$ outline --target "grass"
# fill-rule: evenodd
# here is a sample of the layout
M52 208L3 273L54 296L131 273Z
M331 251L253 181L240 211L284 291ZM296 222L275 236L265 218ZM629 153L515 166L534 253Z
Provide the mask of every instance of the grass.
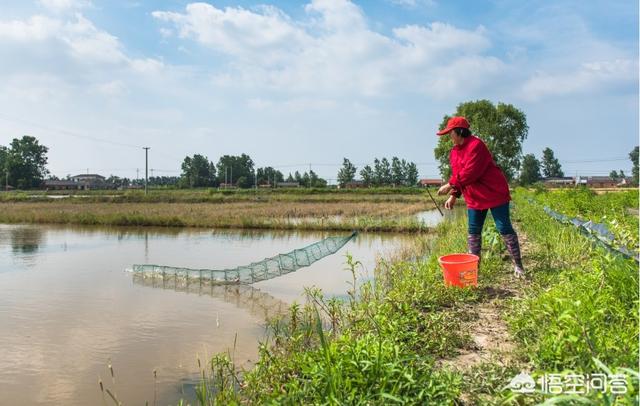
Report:
M520 189L515 195L514 221L522 236L526 267L532 276L527 282L517 282L509 278L510 262L503 259L504 250L488 223L478 289L453 289L444 287L437 263L439 254L465 251L465 219L461 218L439 225L436 230L437 238L421 236L394 259L381 262L377 267L375 283L366 282L348 292L348 300L327 299L317 290L307 290L308 302L303 306L294 303L287 317L271 321L269 329L270 339L260 346L260 359L250 371L234 371L228 367L228 360L213 362L210 368L240 377L238 381L209 379L202 383L210 389L200 399L201 404L509 404L638 404L638 280L637 263L612 256L575 231L546 217L539 206L529 204L526 199L536 197ZM490 301L488 292L508 285L519 292L515 298L503 299L502 322L508 325L508 334L517 345L505 359L488 361L466 368L454 368L440 361L455 359L456 354L473 348L471 338L464 328L478 316L473 309ZM545 373L557 373L566 378L571 373L619 373L625 379L627 394L593 391L583 395L517 394L506 387L512 377L524 369L538 379ZM348 257L348 271L354 276L357 262Z
M255 229L345 230L404 232L426 231L427 227L414 217L417 212L435 208L433 204L425 195L414 196L408 201L395 201L398 197L378 202L379 196L362 194L359 200L330 199L325 196L323 200L294 199L295 195L284 200L279 194L269 199L199 203L115 202L88 201L71 199L44 201L5 201L0 204L0 223L41 223L131 226L202 227Z

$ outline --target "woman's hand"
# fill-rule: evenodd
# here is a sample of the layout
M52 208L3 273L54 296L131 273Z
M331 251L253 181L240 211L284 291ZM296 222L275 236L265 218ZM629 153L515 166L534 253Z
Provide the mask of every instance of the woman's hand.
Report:
M457 199L455 196L451 195L444 204L444 206L445 208L450 210L453 209L454 206Z
M452 189L452 187L448 184L450 183L446 183L446 184L440 187L437 193L439 195L449 194L449 193Z

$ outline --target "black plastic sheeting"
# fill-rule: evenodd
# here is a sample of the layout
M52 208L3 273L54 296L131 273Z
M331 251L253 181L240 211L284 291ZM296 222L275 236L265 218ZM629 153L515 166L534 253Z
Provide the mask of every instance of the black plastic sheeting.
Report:
M548 215L564 224L569 224L579 229L582 234L599 243L609 251L615 254L620 254L626 258L633 259L637 262L640 262L640 258L637 252L634 253L625 247L618 247L614 246L615 235L603 224L594 222L590 220L585 221L575 217L570 217L555 211L544 205L543 209ZM534 200L528 199L530 203L536 203Z

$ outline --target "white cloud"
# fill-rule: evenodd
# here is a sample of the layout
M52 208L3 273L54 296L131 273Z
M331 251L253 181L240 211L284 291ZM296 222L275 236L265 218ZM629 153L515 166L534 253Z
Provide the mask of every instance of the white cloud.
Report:
M18 41L22 42L35 41L41 41L52 37L58 34L61 28L60 21L41 15L35 15L26 20L0 21L0 40Z
M601 61L585 63L574 71L556 74L551 74L544 72L537 72L523 84L522 89L523 98L531 100L538 100L547 96L555 96L593 92L603 89L623 85L631 85L637 78L639 65L637 61L626 59L610 61Z
M391 4L402 7L410 9L418 8L417 7L422 5L427 6L435 6L436 4L435 0L388 0Z
M79 0L39 0L38 3L42 6L51 11L57 12L61 12L69 10L77 9L89 6L91 4L89 1Z
M119 80L115 80L104 83L101 83L93 86L92 89L95 92L107 96L111 97L115 97L124 95L128 93L128 89L126 85L123 81Z
M84 62L111 63L118 63L126 61L120 42L117 37L96 28L93 23L80 14L76 14L76 21L66 25L62 38L69 46L71 54L76 58Z
M155 11L151 14L159 21L170 24L182 39L191 39L229 57L228 71L215 73L215 82L248 88L264 88L277 91L291 92L340 94L355 93L365 96L382 95L393 89L421 89L425 94L442 95L442 88L455 92L457 83L469 77L481 79L483 74L493 74L503 66L497 59L482 55L491 45L484 27L468 30L437 22L425 27L413 25L393 29L393 36L386 36L370 29L361 8L349 1L337 0L312 0L305 8L307 20L295 21L275 7L263 7L253 10L228 7L222 10L208 4L196 3L187 5L184 12ZM460 69L439 69L459 57L470 58L478 69L471 74ZM434 83L431 78L436 71L440 77L434 87L419 84ZM162 26L162 35L166 36L171 32Z

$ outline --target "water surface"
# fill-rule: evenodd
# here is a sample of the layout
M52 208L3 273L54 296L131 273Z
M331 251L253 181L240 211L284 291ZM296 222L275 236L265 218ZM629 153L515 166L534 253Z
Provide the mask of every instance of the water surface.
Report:
M195 230L0 225L0 393L7 404L53 404L76 405L102 404L99 379L125 404L153 404L154 398L162 405L175 404L181 398L193 399L192 385L197 381L197 356L204 362L212 354L232 348L235 342L234 358L240 364L248 365L257 357L257 343L263 337L265 317L284 310L293 301L302 301L303 286L317 286L330 295L345 295L350 274L345 270L345 254L349 252L364 265L360 273L363 278L372 276L376 257L394 249L413 236L361 234L338 252L294 273L250 286L205 287L150 283L138 280L125 270L135 263L149 263L184 267L221 269L243 265L308 245L328 236L347 233L248 232L218 232ZM111 362L115 373L112 379L108 366Z

